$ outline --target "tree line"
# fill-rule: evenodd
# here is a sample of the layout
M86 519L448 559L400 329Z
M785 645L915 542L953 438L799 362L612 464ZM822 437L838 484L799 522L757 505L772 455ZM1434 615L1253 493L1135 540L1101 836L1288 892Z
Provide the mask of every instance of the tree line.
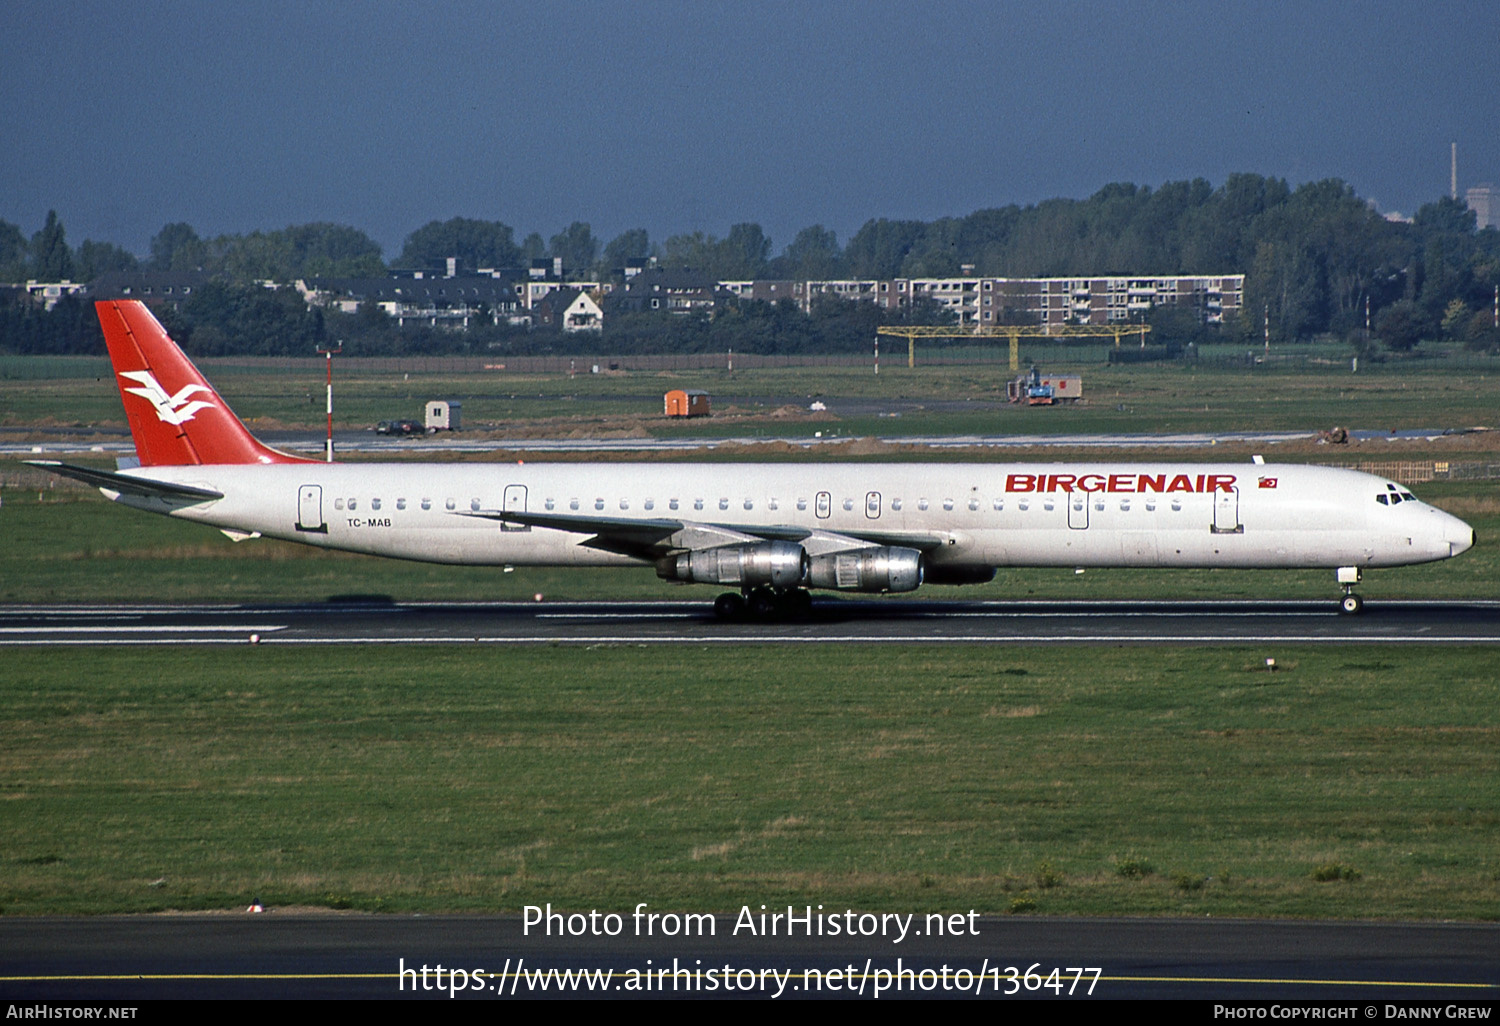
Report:
M653 241L644 228L630 229L604 244L586 222L574 222L548 239L534 232L517 242L513 228L500 222L461 218L430 222L409 234L396 258L386 264L380 245L355 228L325 222L204 240L186 223L167 224L153 239L146 259L91 239L72 250L56 213L28 240L17 226L0 221L0 280L89 280L107 270L204 270L224 284L181 308L182 325L217 347L301 344L308 335L338 330L384 351L525 346L525 339L510 329L484 330L456 340L445 332L397 331L375 318L301 313L259 343L226 322L233 315L265 332L272 308L296 313L290 298L251 294L243 288L254 281L382 275L393 269L442 273L451 257L465 270L523 268L536 259L559 259L574 280L607 280L632 260L654 258L660 267L693 269L714 280L776 279L811 280L957 276L1052 277L1244 273L1246 285L1241 317L1223 330L1234 339L1258 338L1267 326L1278 342L1330 335L1363 347L1372 336L1390 350L1409 350L1424 341L1442 341L1482 350L1500 349L1494 318L1495 289L1500 283L1500 232L1477 229L1473 212L1446 197L1424 205L1409 223L1387 221L1342 181L1328 180L1290 187L1284 179L1237 173L1216 188L1202 178L1151 187L1109 184L1090 197L993 208L935 221L871 219L842 246L834 232L818 224L803 229L779 252L757 223L734 224L723 238L698 231ZM831 325L889 314L752 309L752 304L733 304L712 317L632 315L607 318L600 345L618 352L653 343L670 349L725 349L742 334L752 351L791 351L839 343L845 330ZM14 312L0 316L0 346L16 351L55 342L62 329L19 328ZM1183 320L1158 311L1159 339L1193 333ZM548 339L536 331L532 346L579 349L582 339ZM746 325L767 334L750 338Z

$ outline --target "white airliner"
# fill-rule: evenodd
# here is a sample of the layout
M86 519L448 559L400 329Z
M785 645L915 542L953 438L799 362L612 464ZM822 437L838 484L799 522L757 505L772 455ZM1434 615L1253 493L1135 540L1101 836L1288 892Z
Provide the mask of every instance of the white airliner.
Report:
M1234 464L661 463L511 464L326 463L278 452L257 442L140 301L96 303L141 465L113 473L48 461L31 462L94 485L120 504L215 526L236 539L267 536L328 548L430 562L506 566L652 566L663 580L730 586L714 605L722 617L805 610L810 588L876 593L910 592L923 584L982 583L999 567L1333 568L1346 613L1359 613L1363 602L1353 589L1364 569L1439 561L1469 550L1476 540L1470 525L1417 499L1403 486L1356 471L1298 465Z

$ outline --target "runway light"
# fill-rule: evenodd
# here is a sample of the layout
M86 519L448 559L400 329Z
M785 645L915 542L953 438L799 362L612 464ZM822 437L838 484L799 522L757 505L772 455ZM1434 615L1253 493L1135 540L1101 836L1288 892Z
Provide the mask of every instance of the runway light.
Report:
M249 643L253 645L259 644L260 640L260 635L252 633L249 638Z
M262 905L258 899L255 899L247 909L247 913L262 913L264 910Z
M537 602L542 602L544 597L542 593L539 592L534 594L534 600Z
M1268 657L1265 661L1268 672L1276 672L1276 659Z

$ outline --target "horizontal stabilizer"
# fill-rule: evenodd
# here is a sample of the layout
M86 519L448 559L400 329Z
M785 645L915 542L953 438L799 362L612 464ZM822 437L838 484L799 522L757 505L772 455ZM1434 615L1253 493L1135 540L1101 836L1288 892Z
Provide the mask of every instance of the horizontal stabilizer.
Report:
M222 493L208 489L157 481L145 478L51 461L23 461L62 476L69 477L99 488L140 497L201 502L224 498Z

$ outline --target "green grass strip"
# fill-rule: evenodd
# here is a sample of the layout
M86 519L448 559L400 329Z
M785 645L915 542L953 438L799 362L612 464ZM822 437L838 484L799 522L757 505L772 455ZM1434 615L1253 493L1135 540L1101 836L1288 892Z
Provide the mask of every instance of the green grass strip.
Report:
M0 682L0 912L26 914L243 908L254 897L274 906L513 913L528 902L572 909L734 910L743 904L1092 915L1226 915L1493 920L1500 912L1499 686L1493 649L1230 647L606 647L286 649L23 649L4 652Z

